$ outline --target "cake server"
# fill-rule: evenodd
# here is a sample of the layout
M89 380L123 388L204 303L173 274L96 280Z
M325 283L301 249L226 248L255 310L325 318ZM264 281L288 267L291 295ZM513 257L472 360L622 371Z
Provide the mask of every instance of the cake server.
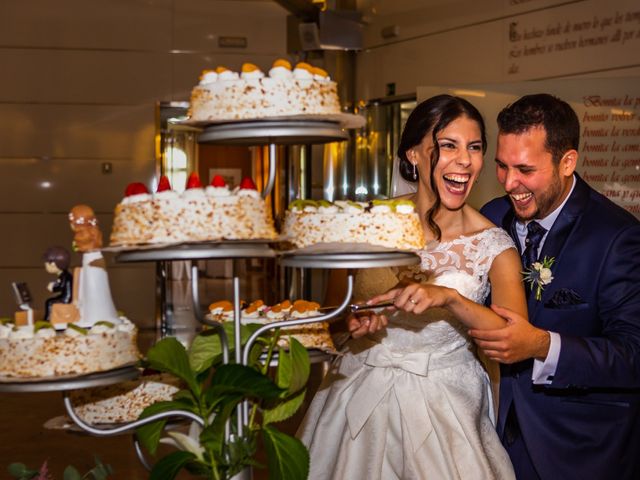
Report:
M352 304L348 307L352 313L363 311L373 311L375 312L385 308L391 307L395 306L393 301L383 302L378 304L374 304L370 305L365 303L361 304Z
M388 301L378 304L368 305L364 303L356 304L351 304L348 306L347 311L353 313L365 311L370 311L377 312L385 308L393 307L394 305L393 301ZM318 309L319 312L322 312L334 310L339 306L326 306Z

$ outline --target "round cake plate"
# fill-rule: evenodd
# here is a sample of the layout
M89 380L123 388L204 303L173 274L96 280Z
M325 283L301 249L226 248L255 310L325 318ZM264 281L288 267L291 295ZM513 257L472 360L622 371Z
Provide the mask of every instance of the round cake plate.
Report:
M205 127L198 137L198 143L248 145L252 146L274 144L315 144L346 140L349 136L348 132L343 129L339 122L324 120L257 120L229 123L213 124Z
M280 264L286 267L336 269L357 268L373 268L416 265L420 262L420 257L416 254L412 252L373 252L371 253L346 253L302 254L283 254L280 260Z
M140 374L139 369L133 365L107 371L75 376L66 376L58 378L52 377L28 379L15 379L15 381L7 377L3 377L0 383L0 392L7 393L49 392L71 390L109 385L137 378Z
M271 258L276 256L275 251L270 248L268 242L240 242L230 242L210 243L202 243L184 244L154 248L145 248L137 250L120 251L115 257L115 261L122 262L188 260L224 258Z

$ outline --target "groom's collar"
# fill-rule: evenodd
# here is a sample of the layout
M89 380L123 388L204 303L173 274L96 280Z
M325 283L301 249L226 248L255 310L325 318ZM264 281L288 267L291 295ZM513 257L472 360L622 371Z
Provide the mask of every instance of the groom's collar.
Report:
M575 175L572 175L572 184L569 192L561 204L552 212L542 219L534 219L539 224L548 232L550 231L556 220L575 189L577 182ZM518 236L524 238L527 234L527 225L533 220L524 221L516 220L516 232Z
M590 194L590 188L580 177L576 172L574 178L573 191L568 195L564 205L559 210L559 214L553 223L554 231L565 230L568 225L573 223L574 219L582 213L588 202ZM517 219L515 215L511 201L506 195L503 199L509 206L502 220L502 228L510 233L515 242L520 254L522 254L521 246L518 240L518 234L516 228ZM545 245L545 250L551 245Z

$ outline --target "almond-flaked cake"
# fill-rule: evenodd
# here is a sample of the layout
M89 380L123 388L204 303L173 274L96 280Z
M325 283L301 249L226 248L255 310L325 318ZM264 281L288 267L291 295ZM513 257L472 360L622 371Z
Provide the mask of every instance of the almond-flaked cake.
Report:
M180 390L180 381L170 374L163 373L159 374L145 375L137 379L103 387L75 390L69 393L76 414L84 421L91 424L123 423L135 421L146 407L157 402L172 400L174 395Z
M356 243L380 246L392 249L407 250L424 248L425 241L422 227L413 202L406 200L376 200L368 202L336 201L332 203L324 200L295 200L290 205L285 217L283 237L296 247L301 248L319 244L336 243Z
M330 79L326 71L303 62L296 64L293 68L288 60L280 59L275 61L267 76L254 64L246 63L242 66L240 74L221 66L202 72L198 85L192 89L190 104L190 119L197 121L214 121L256 119L307 114L333 115L341 112L336 83Z
M85 374L109 370L137 362L141 356L137 347L137 329L133 323L123 317L114 322L101 321L89 328L83 328L70 323L63 331L56 331L49 322L37 322L33 325L18 326L9 322L0 325L0 377L35 378Z
M181 195L171 189L168 179L163 176L160 181L156 192L152 195L142 183L132 183L126 188L125 197L115 208L114 219L110 240L111 246L128 246L207 241L260 239L271 240L276 238L273 221L265 203L252 180L248 178L243 179L239 187L231 190L220 176L215 176L210 185L203 189L197 174L193 173L188 179L185 191Z

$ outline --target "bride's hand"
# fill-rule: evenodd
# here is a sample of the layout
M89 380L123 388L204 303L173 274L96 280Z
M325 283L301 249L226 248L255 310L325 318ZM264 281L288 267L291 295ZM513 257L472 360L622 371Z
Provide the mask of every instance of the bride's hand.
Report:
M405 287L392 289L384 294L372 298L366 303L373 306L382 302L393 301L396 308L412 313L420 314L430 308L441 307L447 307L455 297L453 290L449 288L435 285L425 285L416 283L412 283Z
M350 315L346 320L348 329L353 338L359 338L370 333L374 333L386 327L388 323L387 317L384 315L379 315L369 311L363 311L365 312Z

